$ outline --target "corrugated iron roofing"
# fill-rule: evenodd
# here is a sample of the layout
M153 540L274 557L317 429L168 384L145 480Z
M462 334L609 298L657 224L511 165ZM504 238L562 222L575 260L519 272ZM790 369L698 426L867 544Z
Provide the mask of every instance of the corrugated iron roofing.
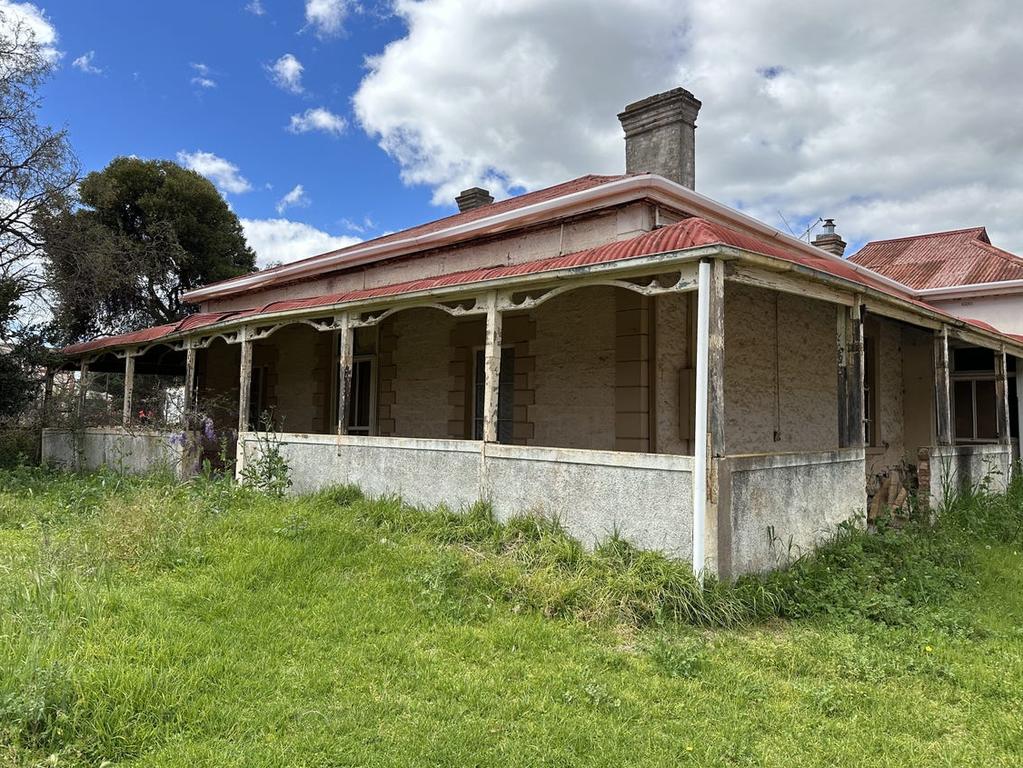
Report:
M301 299L273 302L257 308L232 312L192 315L177 323L75 345L63 350L71 356L110 347L126 346L178 335L190 330L215 326L226 321L261 315L345 304L453 286L483 283L504 278L564 270L713 245L730 246L796 264L878 290L939 314L947 314L887 284L856 271L852 264L810 251L799 249L780 241L771 241L696 217L692 217L625 241L611 243L575 253L517 264L475 269L382 286ZM997 330L984 323L966 320L972 324L986 330Z
M1023 258L993 246L984 227L934 233L896 239L870 242L849 259L917 290L1023 279Z
M382 244L416 237L472 222L483 218L518 209L596 187L606 183L625 178L625 175L592 175L587 175L553 186L513 197L385 235L336 250L326 252L288 263L286 266L291 267L329 255L338 255L374 244ZM282 267L275 267L259 271L259 274L273 274ZM236 278L205 284L204 288L222 284Z

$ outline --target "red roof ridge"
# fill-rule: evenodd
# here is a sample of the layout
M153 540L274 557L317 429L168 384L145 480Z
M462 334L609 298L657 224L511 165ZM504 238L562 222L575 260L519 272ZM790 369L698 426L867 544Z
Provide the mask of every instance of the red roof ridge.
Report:
M977 233L983 232L986 234L986 226L971 227L912 235L893 238L870 240L855 254L849 258L857 256L870 245L877 244L923 239L976 232Z

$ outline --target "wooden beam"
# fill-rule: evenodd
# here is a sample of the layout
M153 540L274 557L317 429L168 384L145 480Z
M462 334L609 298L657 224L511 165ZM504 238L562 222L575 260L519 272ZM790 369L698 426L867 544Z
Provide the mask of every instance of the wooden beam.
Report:
M995 370L996 402L996 419L999 445L1011 445L1008 389L1007 366L1006 355L1004 349L994 352Z
M949 338L948 327L943 325L940 330L935 333L934 344L935 389L936 407L936 434L938 445L952 445L951 406L949 351Z
M241 342L240 376L238 427L239 439L242 432L250 431L249 419L250 398L251 390L252 358L252 341L246 337Z
M836 311L837 398L837 418L839 441L839 447L849 447L850 442L849 421L849 387L848 364L849 355L848 340L850 321L850 309L845 306L837 306Z
M499 394L502 333L502 314L498 309L498 298L496 292L491 292L487 299L487 318L484 357L485 366L484 387L483 436L484 442L497 442L498 434Z
M708 421L710 445L709 456L718 457L726 455L726 443L724 413L724 355L725 309L724 299L725 281L725 262L719 258L711 262L708 353L709 357L708 372L709 382Z
M756 266L730 263L725 273L729 280L777 292L786 293L827 302L850 306L853 301L853 295L820 282L816 282L804 276L785 271L778 271Z
M864 392L865 360L864 327L864 308L861 296L857 295L847 314L848 319L847 334L847 382L846 386L847 408L847 429L848 447L861 448L865 446L866 440L865 432L866 420Z
M131 426L132 418L134 380L135 362L135 355L129 350L125 357L124 385L122 411L122 426L127 429Z
M338 347L339 351L338 364L339 368L338 391L337 428L339 437L348 433L348 427L354 352L354 333L350 315L346 313L340 317L340 326L338 330Z
M89 368L87 360L82 359L80 366L80 373L78 397L78 413L77 415L80 425L84 426L85 408L87 384L87 378L89 374Z
M195 380L196 358L196 348L190 345L186 348L186 362L184 382L184 407L182 416L183 422L183 427L187 429L192 422L192 418L196 403Z

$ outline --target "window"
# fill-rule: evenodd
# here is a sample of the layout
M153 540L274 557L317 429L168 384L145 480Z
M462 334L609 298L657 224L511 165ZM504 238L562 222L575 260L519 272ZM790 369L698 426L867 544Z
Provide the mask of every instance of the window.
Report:
M996 393L995 381L991 379L958 379L953 382L953 404L955 432L955 440L962 442L992 442L997 440Z
M514 407L514 347L504 347L501 351L501 364L499 380L499 391L497 437L498 443L510 443L512 439ZM480 349L475 352L474 381L474 412L473 439L483 440L483 420L485 377L485 367L484 350Z
M864 337L864 343L863 400L865 444L869 447L876 447L878 443L877 416L877 394L878 386L877 379L876 340L871 337Z
M348 410L348 433L354 435L362 435L367 436L371 434L373 426L375 366L373 356L360 356L353 359L350 398Z

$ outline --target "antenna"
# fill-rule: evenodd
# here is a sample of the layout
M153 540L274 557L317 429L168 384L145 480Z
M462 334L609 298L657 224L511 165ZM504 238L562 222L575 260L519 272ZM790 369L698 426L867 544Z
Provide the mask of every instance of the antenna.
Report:
M810 225L799 239L802 239L809 243L810 241L810 235L813 231L818 225L823 223L824 221L821 217L817 217L819 218Z
M788 222L780 210L776 211L785 225L786 229L787 229L792 237L796 237L795 233L792 229Z

